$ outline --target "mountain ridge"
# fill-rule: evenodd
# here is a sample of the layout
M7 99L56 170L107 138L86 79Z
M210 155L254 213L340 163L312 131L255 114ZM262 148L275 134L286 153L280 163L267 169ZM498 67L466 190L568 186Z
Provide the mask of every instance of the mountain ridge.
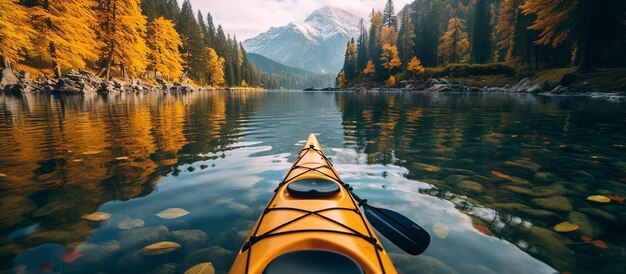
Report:
M345 46L349 40L358 35L358 24L361 18L345 10L335 7L325 6L313 12L302 22L292 22L286 25L278 27L273 27L253 38L245 40L243 44L247 52L259 54L280 63L318 73L339 73L343 64Z

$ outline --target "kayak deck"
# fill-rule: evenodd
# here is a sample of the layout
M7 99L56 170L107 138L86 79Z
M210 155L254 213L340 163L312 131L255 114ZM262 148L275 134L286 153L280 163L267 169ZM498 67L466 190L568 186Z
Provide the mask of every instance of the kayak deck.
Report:
M343 254L356 262L362 269L364 273L397 273L380 242L367 222L356 201L349 192L348 186L344 184L332 165L327 159L315 136L311 133L292 168L278 187L263 213L259 218L239 253L229 273L269 273L268 265L277 258L284 260L284 255L298 251L328 251ZM294 182L293 188L288 186ZM323 260L317 264L325 264Z

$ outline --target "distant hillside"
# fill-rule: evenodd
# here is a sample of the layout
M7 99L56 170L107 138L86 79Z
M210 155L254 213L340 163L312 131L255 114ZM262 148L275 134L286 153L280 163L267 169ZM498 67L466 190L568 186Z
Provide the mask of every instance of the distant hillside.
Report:
M252 53L247 53L248 58L251 63L264 73L271 74L283 74L306 75L313 75L314 73L306 70L282 64L272 60L264 56L258 54Z
M312 87L322 88L329 87L334 87L336 74L321 74L298 68L293 67L279 63L259 54L247 53L248 59L261 73L261 81L264 87L268 89L302 89Z

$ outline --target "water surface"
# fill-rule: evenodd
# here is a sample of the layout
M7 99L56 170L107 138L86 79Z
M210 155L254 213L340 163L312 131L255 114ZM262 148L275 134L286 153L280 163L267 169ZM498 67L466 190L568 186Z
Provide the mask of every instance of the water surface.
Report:
M225 92L59 97L46 95L0 96L0 172L7 176L0 179L0 269L33 272L95 273L148 272L172 273L204 261L211 261L220 273L226 272L250 228L290 166L309 133L315 133L343 179L376 206L387 207L410 217L432 234L432 244L423 256L409 256L385 241L385 245L398 269L405 273L621 273L626 257L626 240L622 232L626 227L626 214L622 203L597 204L584 199L591 194L626 196L626 109L624 105L584 98L494 94L439 94L391 92L340 93L270 92ZM145 257L140 251L145 245L162 240L181 241L183 248L169 254ZM181 208L191 213L176 219L163 219L154 215L167 208ZM555 233L552 226L567 220L580 225L576 232ZM111 218L100 222L86 221L80 216L98 211L111 214ZM119 224L142 219L144 228L121 230ZM582 235L607 243L606 249L582 241Z

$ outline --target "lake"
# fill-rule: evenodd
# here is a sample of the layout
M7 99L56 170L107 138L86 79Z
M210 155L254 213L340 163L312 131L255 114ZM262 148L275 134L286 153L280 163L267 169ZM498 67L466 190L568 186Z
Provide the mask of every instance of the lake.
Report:
M626 213L623 202L626 191L626 105L582 97L546 97L519 94L419 93L395 92L319 92L269 91L265 92L199 92L179 94L123 94L100 96L59 96L30 94L19 97L0 95L0 269L20 273L45 272L62 273L181 273L197 263L212 262L218 273L226 273L236 253L280 181L287 172L309 133L315 133L340 175L374 206L389 208L408 216L431 234L432 244L422 256L409 256L383 239L395 265L403 273L623 273L626 257ZM142 247L160 241L176 241L183 247L173 252L152 256L143 255ZM579 225L574 232L556 232L554 226L565 221ZM589 195L602 195L611 199L607 204L586 200ZM180 214L165 216L163 210L180 207Z

